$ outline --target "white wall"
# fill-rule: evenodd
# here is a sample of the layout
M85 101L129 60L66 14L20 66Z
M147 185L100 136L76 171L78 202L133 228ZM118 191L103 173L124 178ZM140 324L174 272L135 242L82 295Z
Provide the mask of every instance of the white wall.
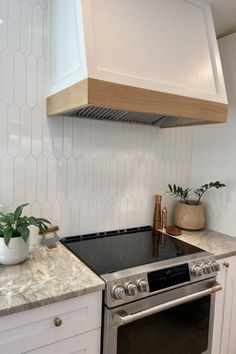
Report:
M46 77L45 36L47 32L46 21L46 0L0 0L0 79L0 203L4 204L7 210L13 210L17 204L27 202L31 204L26 212L38 216L45 216L60 226L62 235L76 234L86 232L144 225L152 223L153 205L153 195L165 191L169 182L188 184L190 180L191 162L192 130L185 128L160 131L158 128L152 127L58 117L49 119L45 115L45 87Z
M236 237L236 33L235 33L219 40L219 43L226 86L229 102L229 114L227 124L222 125L207 126L197 127L193 128L194 135L193 144L192 171L192 182L195 187L213 180L222 180L228 185L224 190L209 192L205 199L207 206L207 226L215 230L223 232Z

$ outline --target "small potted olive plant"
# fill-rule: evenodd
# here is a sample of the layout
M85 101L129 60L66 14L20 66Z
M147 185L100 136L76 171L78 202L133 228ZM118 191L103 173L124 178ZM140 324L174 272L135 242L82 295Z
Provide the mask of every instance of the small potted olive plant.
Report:
M174 215L175 225L181 229L192 230L200 230L204 228L205 224L205 213L204 206L201 202L201 200L206 191L212 188L220 189L226 185L218 181L212 182L205 184L199 188L193 191L190 188L184 189L182 187L174 185L168 185L169 189L168 193L170 193L176 197L183 199L177 203L175 207ZM193 196L195 196L195 199L189 199Z
M24 204L17 207L14 213L0 213L0 263L6 265L12 265L20 263L24 261L28 257L29 251L29 243L28 241L30 233L29 227L32 225L36 227L41 231L47 230L48 227L47 224L51 224L47 219L41 218L36 218L32 216L28 217L22 215L23 208L29 204Z

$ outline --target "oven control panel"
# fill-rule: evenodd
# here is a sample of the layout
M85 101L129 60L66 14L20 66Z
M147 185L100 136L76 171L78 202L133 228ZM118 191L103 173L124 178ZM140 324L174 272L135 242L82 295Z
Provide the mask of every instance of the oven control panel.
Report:
M114 307L140 299L147 297L151 295L178 287L184 284L192 283L209 278L215 277L220 268L219 263L216 261L214 256L209 256L207 257L199 258L183 263L178 263L168 267L157 267L143 273L130 274L126 276L122 276L110 277L110 279L103 279L106 280L105 302L108 307Z
M190 262L189 265L190 274L192 279L201 278L205 278L209 276L210 275L214 275L220 270L220 266L218 262L216 261L214 257L210 257L212 258L202 259L200 259Z

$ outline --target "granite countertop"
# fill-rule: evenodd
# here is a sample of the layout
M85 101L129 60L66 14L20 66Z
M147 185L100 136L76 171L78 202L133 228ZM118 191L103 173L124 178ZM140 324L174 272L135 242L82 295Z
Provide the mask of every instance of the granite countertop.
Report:
M2 316L34 308L64 300L104 289L105 285L103 281L61 244L58 244L56 248L49 250L41 246L31 247L29 259L21 264L13 266L6 266L0 265L0 316Z
M203 249L215 255L216 259L220 259L236 255L236 238L211 230L206 229L199 231L186 231L182 230L182 234L180 236L176 236L176 238Z

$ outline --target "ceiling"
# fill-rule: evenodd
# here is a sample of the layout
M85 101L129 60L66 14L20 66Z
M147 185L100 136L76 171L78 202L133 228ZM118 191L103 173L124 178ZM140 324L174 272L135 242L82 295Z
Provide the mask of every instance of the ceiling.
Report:
M217 38L220 38L225 36L234 32L236 32L236 0L209 0L207 1L211 4L214 21L215 23Z

